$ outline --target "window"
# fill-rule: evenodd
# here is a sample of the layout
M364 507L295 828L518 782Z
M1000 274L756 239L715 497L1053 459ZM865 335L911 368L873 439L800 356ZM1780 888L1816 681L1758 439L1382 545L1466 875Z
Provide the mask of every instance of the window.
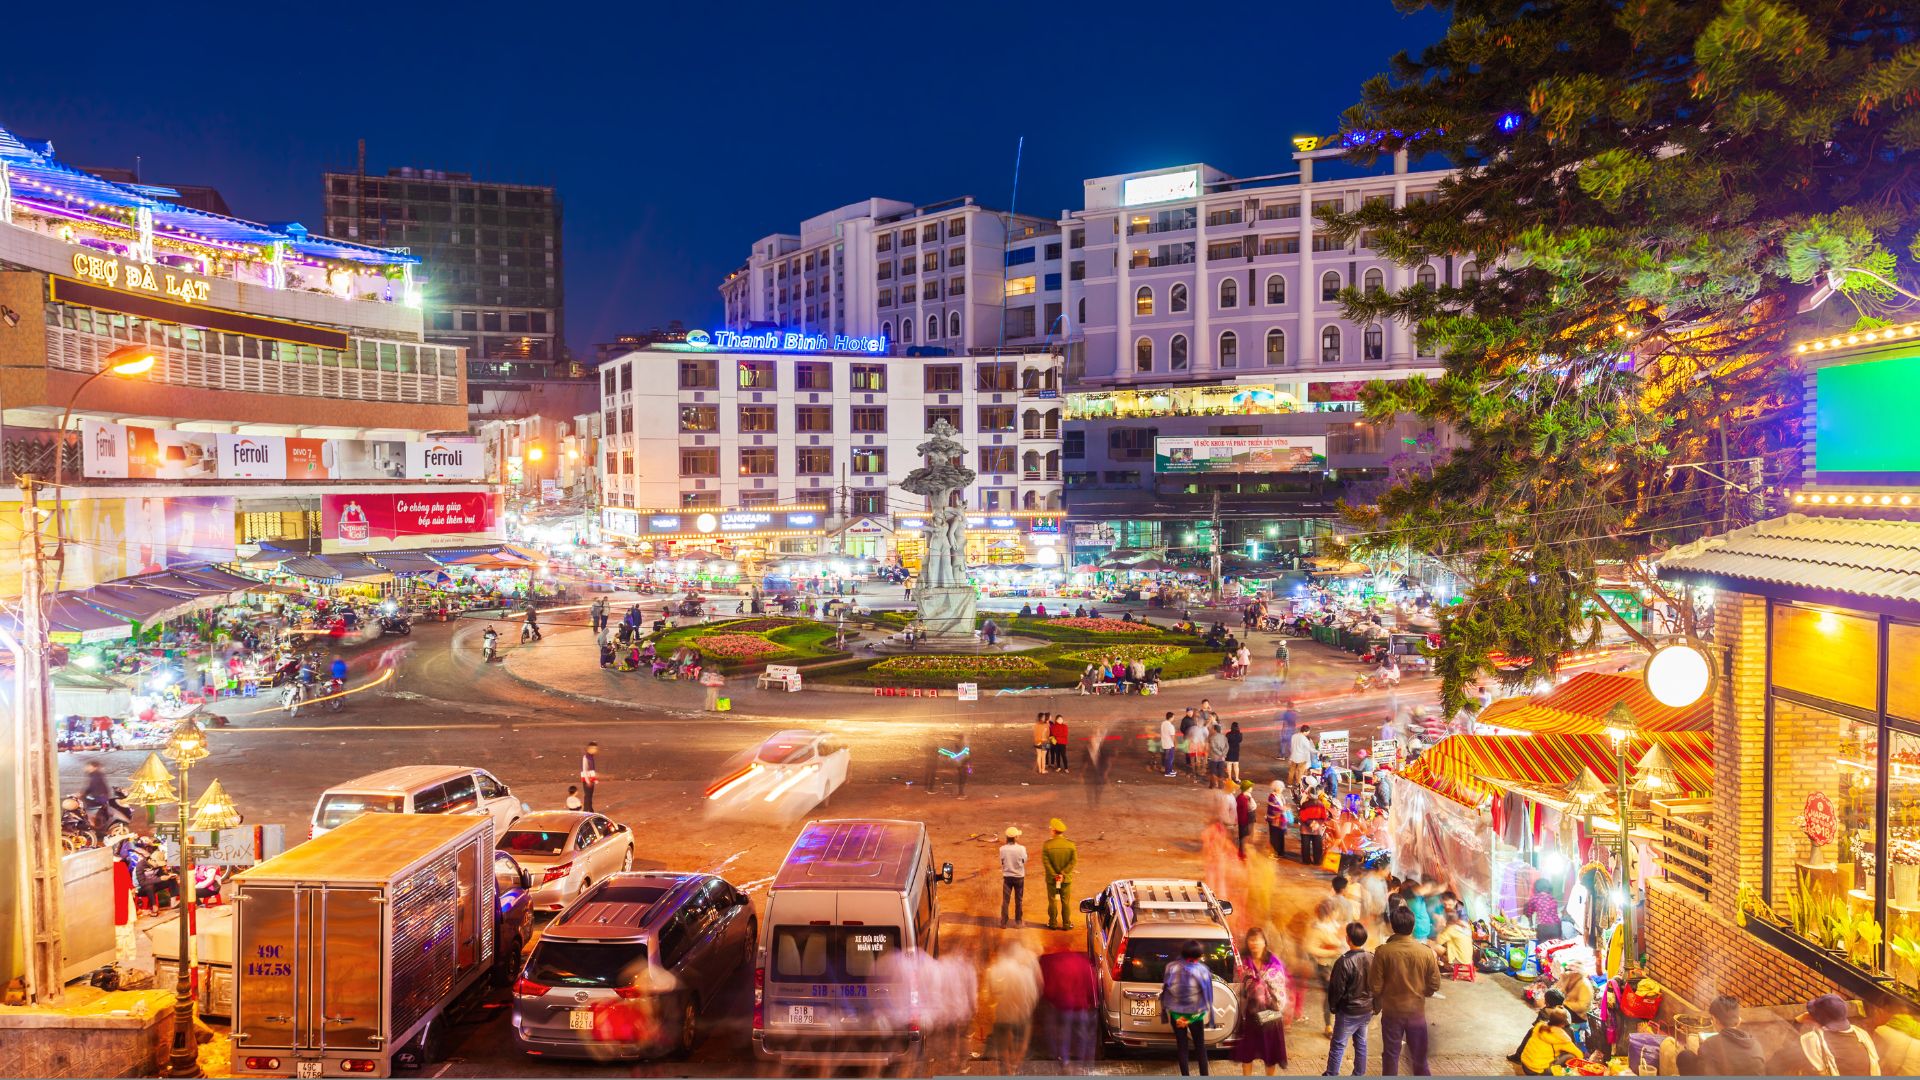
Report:
M1238 364L1238 345L1237 336L1233 331L1222 332L1219 338L1218 353L1218 366L1222 368L1236 368Z
M1280 366L1285 363L1286 343L1286 335L1284 330L1277 328L1268 331L1265 339L1266 355L1266 365L1271 366Z
M1085 459L1085 431L1064 431L1062 438L1062 457L1068 459Z
M857 474L884 474L886 470L886 452L884 448L855 448L852 452L852 471Z
M1188 338L1184 335L1176 335L1171 338L1169 347L1170 371L1183 371L1188 369Z
M886 383L886 370L884 366L855 364L851 368L850 377L852 389L856 391L884 392Z
M717 362L711 358L682 358L679 362L679 388L684 389L717 389Z
M959 338L962 333L962 316L958 310L949 313L948 324L948 337ZM959 284L960 279L956 279L955 284ZM954 294L950 289L950 296Z
M913 284L908 284L901 287L899 298L902 305L916 303L918 296L918 286ZM910 340L911 324L903 322L901 329L903 336Z
M1298 254L1300 249L1299 237L1294 234L1264 236L1260 240L1260 255L1267 256Z
M1021 277L1011 277L1006 280L1005 295L1009 297L1032 295L1037 291L1037 278L1033 274Z
M739 448L739 474L743 476L769 476L776 475L777 469L775 448L769 447Z
M680 475L684 477L717 477L719 473L719 452L717 448L682 447L680 451Z
M883 253L892 251L893 247L893 239L891 234L882 234L877 237L876 244L876 252Z
M914 339L914 322L911 317L904 317L900 323L901 340L903 344L911 344ZM907 299L903 296L903 300Z
M929 250L924 253L922 257L922 266L924 271L938 271L940 264L940 253L936 250Z
M924 369L924 388L926 392L959 392L962 388L962 369L960 365L930 365Z
M1219 306L1223 309L1230 309L1238 306L1238 283L1236 278L1228 277L1221 280L1219 287Z
M1346 250L1345 245L1332 235L1326 234L1318 234L1313 237L1312 250L1316 252L1341 252Z
M1341 288L1341 277L1336 271L1328 271L1321 277L1321 292L1322 300L1329 302L1337 301Z
M1009 267L1029 264L1035 261L1036 251L1035 247L1030 247L1017 248L1008 250L1005 256L1005 265Z
M1384 278L1382 273L1378 268L1366 271L1363 279L1365 292L1370 295L1384 294Z
M1153 370L1153 344L1150 338L1142 337L1136 341L1135 350L1135 356L1136 372L1149 372Z
M1083 326L1086 321L1087 299L1082 297L1077 300L1076 308L1077 322Z
M947 221L947 235L950 240L962 237L966 234L967 221L965 217L956 217Z
M915 232L911 227L902 231L897 234L897 243L903 249L915 246L916 241Z
M978 451L979 471L984 474L993 473L1011 473L1015 471L1015 451L1013 447L981 447Z
M927 316L926 333L925 340L930 341L940 340L941 335L942 321L938 314Z
M1463 285L1473 285L1478 283L1480 279L1480 274L1477 263L1469 262L1464 264L1461 270L1461 278Z
M1136 292L1136 316L1151 316L1154 312L1154 298L1152 288L1143 285Z
M1085 264L1084 260L1075 260L1069 263L1069 280L1076 281L1084 280L1085 276Z
M1014 430L1014 407L1010 405L981 405L978 410L980 432L1001 432Z
M1428 264L1422 264L1419 268L1416 275L1416 283L1420 286L1428 288L1434 288L1436 284L1436 274L1432 266Z
M887 431L887 409L883 406L853 406L850 412L851 430L856 433L881 433Z
M1415 341L1416 355L1423 358L1429 358L1435 355L1433 335L1424 329L1415 329Z
M900 263L900 272L902 276L911 275L917 273L918 261L918 256L905 256Z
M948 280L947 289L947 297L952 298L958 298L966 295L966 277L956 277ZM958 336L958 331L954 330L954 335Z
M947 255L947 264L950 269L956 269L965 266L966 262L966 248L956 248Z
M1284 305L1286 301L1286 280L1282 275L1275 274L1269 276L1266 281L1266 303L1270 306Z
M800 362L795 365L795 389L803 391L830 391L832 387L832 365L828 362Z
M1152 454L1157 428L1115 427L1108 431L1109 457L1119 461L1141 461Z
M884 321L881 325L881 335L884 340L890 341L894 339L893 330L893 324L889 321Z
M1300 215L1300 207L1298 202L1292 201L1276 204L1268 204L1261 206L1259 213L1259 220L1270 220L1297 219Z
M1323 363L1338 363L1341 358L1341 336L1339 328L1328 326L1321 333Z
M1207 257L1210 261L1225 260L1237 260L1242 258L1244 254L1244 248L1242 242L1238 240L1209 243L1207 250Z
M796 431L800 433L826 433L832 431L832 411L831 406L800 405L795 407Z
M776 431L775 407L770 405L742 405L738 410L739 433L767 433Z
M719 491L682 491L679 504L684 507L715 507L719 505ZM627 505L633 505L630 501Z
M1188 287L1183 283L1175 283L1170 287L1168 308L1171 313L1180 313L1188 310Z
M1376 361L1383 359L1384 354L1384 339L1383 328L1378 324L1370 324L1363 330L1363 360Z
M976 388L981 391L996 392L1014 390L1018 388L1018 375L1017 364L1013 362L983 362L976 365Z
M951 426L957 430L963 430L962 408L957 406L937 406L925 408L924 413L924 424L923 431L932 429L937 422L944 420Z
M718 420L718 407L713 405L682 405L680 409L679 430L683 432L717 432Z

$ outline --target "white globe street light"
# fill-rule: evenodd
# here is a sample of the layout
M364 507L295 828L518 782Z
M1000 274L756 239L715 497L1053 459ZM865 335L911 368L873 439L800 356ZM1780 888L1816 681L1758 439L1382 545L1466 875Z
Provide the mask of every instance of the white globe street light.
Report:
M1689 644L1677 643L1663 646L1652 653L1644 667L1644 680L1651 695L1661 704L1676 709L1693 705L1706 695L1712 683L1712 669L1708 657L1698 648Z

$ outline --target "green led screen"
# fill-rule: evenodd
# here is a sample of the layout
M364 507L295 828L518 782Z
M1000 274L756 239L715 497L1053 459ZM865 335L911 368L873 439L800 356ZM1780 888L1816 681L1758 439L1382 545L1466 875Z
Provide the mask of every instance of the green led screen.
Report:
M1846 483L1920 484L1920 388L1920 353L1911 356L1824 368L1816 373L1815 469L1821 481Z

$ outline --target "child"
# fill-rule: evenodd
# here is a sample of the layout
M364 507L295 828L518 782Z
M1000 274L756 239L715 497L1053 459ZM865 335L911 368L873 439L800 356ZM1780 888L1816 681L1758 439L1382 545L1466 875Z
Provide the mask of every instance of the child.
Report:
M568 785L565 806L568 811L580 811L584 809L584 804L579 795L577 785Z

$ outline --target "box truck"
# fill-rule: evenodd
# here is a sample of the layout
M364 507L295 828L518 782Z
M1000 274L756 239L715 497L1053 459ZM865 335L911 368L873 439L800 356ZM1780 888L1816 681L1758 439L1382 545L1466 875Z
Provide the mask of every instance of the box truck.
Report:
M234 1075L313 1077L387 1077L395 1067L419 1067L439 1056L452 1007L484 981L494 961L499 911L492 819L483 815L373 814L362 816L237 875L231 887L235 907L233 1035Z

